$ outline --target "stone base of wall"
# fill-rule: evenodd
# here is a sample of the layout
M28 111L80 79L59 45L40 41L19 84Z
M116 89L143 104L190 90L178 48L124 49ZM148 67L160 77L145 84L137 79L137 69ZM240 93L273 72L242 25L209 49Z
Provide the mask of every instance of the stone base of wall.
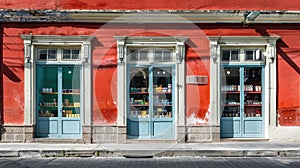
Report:
M92 126L82 126L82 139L83 143L87 144L91 144L92 142Z
M28 143L33 142L35 129L34 130L34 126L26 126L8 125L2 125L4 126L0 126L1 132L1 142L19 142Z
M177 126L177 140L176 138L177 143L185 143L187 139L186 128L185 126Z
M116 143L123 144L132 142L126 138L126 126L82 126L82 138L76 140L76 143L88 143L86 144L93 143ZM220 141L220 126L192 126L188 127L182 126L177 126L177 139L172 142L179 143L187 143L216 142ZM17 142L26 143L39 142L43 142L47 143L52 142L49 138L34 138L35 130L34 126L24 126L8 125L0 126L1 130L1 142ZM65 139L55 139L54 143L56 142L63 143L69 141ZM148 141L151 142L151 140Z
M118 143L118 138L119 140L118 133L118 127L116 126L92 126L92 143Z
M186 128L187 130L187 142L190 143L208 142L219 142L220 140L220 127L218 126L190 126Z

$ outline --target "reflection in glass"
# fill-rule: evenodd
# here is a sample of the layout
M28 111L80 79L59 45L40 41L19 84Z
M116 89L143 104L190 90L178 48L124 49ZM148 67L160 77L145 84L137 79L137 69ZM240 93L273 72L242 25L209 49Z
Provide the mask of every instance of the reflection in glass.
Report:
M244 116L247 117L262 117L262 69L261 67L257 67L253 68L245 68L244 71L245 76L244 77Z
M37 109L38 117L58 117L58 103L57 105L58 97L58 74L57 67L46 67L38 66L37 69L37 91L38 89L37 98Z
M222 107L223 105L222 117L240 117L240 77L239 68L224 68L223 70L222 83L221 89L222 93Z
M153 105L154 103L153 110L153 117L156 118L172 118L172 68L170 67L157 67L153 68Z

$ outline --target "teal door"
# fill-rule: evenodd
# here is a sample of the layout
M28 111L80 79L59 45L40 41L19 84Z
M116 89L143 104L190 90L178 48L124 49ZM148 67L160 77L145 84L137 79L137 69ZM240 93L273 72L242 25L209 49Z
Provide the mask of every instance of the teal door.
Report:
M80 108L81 104L81 68L78 66L53 66L37 65L37 70L36 81L37 85L36 89L36 103L37 101L36 109L37 113L36 132L36 137L63 138L81 138L81 112Z
M174 124L174 113L175 103L174 98L175 86L174 88L175 81L174 79L175 75L174 66L129 66L128 70L130 75L130 79L128 79L128 99L127 126L128 124L127 130L128 138L135 139L175 139L174 132L175 131Z
M264 91L263 85L264 67L255 66L223 66L221 92L222 94L221 109L221 137L224 138L262 138L264 135L264 101L263 97Z

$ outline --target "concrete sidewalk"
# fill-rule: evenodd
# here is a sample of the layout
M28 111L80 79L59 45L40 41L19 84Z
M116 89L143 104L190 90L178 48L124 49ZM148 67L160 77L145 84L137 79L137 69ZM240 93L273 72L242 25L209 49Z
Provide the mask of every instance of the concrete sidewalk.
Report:
M175 144L56 144L34 143L0 143L0 157L176 157L180 156L211 157L300 157L300 142L222 142L218 143L197 143Z

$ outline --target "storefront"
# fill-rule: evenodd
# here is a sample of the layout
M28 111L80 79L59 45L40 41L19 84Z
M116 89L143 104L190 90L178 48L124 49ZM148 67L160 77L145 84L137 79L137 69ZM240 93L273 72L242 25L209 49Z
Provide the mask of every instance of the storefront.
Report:
M122 123L127 127L127 139L150 140L175 140L177 137L178 118L184 118L178 111L179 108L185 108L178 103L184 101L183 96L179 96L185 92L178 92L183 89L175 85L184 82L182 77L184 73L184 42L187 38L161 37L132 37L117 37L119 65L118 64L119 79L125 78L126 82L123 83L122 80L118 80L119 98L123 96L126 97L123 104L119 103L119 109L124 109L124 114L127 121ZM118 118L122 119L123 116L119 114Z
M83 87L91 84L91 82L82 79L90 79L90 68L86 65L90 64L89 48L92 37L86 36L41 36L21 35L24 41L25 51L25 78L27 79L25 83L26 88L25 101L26 103L25 108L32 113L25 114L26 122L35 125L35 138L61 138L82 139L82 129L85 124L90 123L90 110L85 110L91 108L85 105L92 100L86 98L90 97L88 89L83 92Z
M143 2L131 2L119 4L120 8L116 9L116 3L111 2L99 7L88 2L85 6L75 4L56 2L42 10L39 1L32 6L11 0L11 5L1 4L0 18L2 35L0 57L1 61L2 85L0 99L1 107L1 142L45 142L113 143L153 143L157 142L178 143L218 142L224 140L281 140L294 141L300 138L298 134L300 122L299 93L299 16L297 5L279 5L275 3L270 6L253 2L244 6L234 1L227 4L217 3L211 0L206 4L195 2L191 5L177 0L167 5L154 1L149 5Z
M268 126L268 122L265 121L270 117L268 111L275 106L276 102L275 96L275 92L264 88L274 87L275 83L269 83L269 81L273 81L276 77L276 65L274 65L275 53L275 46L276 42L279 37L223 37L221 38L209 37L212 46L211 51L213 60L211 63L212 80L217 80L218 82L212 83L211 88L217 88L216 92L212 91L212 97L220 100L220 103L217 104L215 108L218 109L220 118L220 138L265 138Z
M130 137L145 138L174 139L174 111L175 105L174 89L175 70L174 65L162 64L148 65L145 63L141 65L137 64L129 65L128 67L130 76L129 87L130 93L129 98L130 102L127 106L131 108L128 110L127 129L128 134ZM161 50L145 49L143 50L138 50L131 54L130 60L135 60L137 55L141 58L137 60L143 60L143 52L144 54L144 60L149 61L154 58L154 61L163 63L167 63L175 59L171 54L172 51L166 50Z
M72 65L37 65L37 81L37 108L36 137L64 138L76 138L81 137L81 127L80 114L82 113L80 108L81 100L80 96L81 76L81 67ZM66 50L63 50L64 55L72 53L73 58L76 52L77 58L79 54L77 50L66 53Z
M264 135L264 113L264 100L263 102L264 94L264 82L262 81L264 78L264 62L261 49L252 49L249 48L245 49L220 50L222 54L221 58L222 62L221 68L222 70L221 79L221 95L222 93L221 102L221 138L235 137L236 138L249 137L262 138ZM236 61L236 65L228 63ZM262 64L260 65L254 65L256 64Z

